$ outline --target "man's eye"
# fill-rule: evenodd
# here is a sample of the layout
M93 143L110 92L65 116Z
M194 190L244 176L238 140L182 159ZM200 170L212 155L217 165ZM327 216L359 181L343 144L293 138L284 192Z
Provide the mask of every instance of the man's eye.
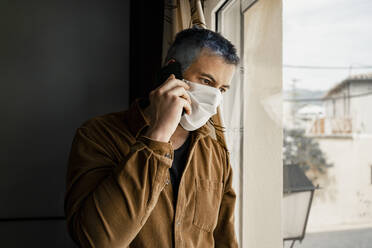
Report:
M201 81L205 84L209 85L211 82L210 80L203 78L201 78Z

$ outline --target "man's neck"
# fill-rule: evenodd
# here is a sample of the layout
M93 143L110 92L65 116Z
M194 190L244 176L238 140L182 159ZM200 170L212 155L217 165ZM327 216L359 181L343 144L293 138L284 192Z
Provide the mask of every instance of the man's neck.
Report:
M178 149L184 143L188 137L190 133L190 132L186 130L179 124L178 125L175 131L171 137L170 139L172 143L174 149Z

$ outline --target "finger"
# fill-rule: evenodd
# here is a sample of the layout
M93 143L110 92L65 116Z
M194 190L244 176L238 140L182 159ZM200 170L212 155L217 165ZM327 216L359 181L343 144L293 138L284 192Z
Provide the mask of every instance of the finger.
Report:
M158 89L160 89L165 86L165 85L169 83L169 81L176 79L174 74L170 74L170 76L161 84L155 89L153 91L155 92L160 90Z
M170 74L170 76L157 88L160 88L167 84L169 81L176 79L175 75L174 74Z
M176 86L178 87L175 87L167 92L168 94L175 95L181 97L185 99L191 104L191 100L190 96L184 88L180 86Z
M176 79L175 75L174 74L170 74L170 75L165 82L166 83L171 80Z
M181 97L188 101L190 105L191 103L191 99L189 95L183 87L179 86L176 87L168 91L167 94L171 95L175 95L179 97Z
M180 86L186 89L186 90L190 89L190 86L188 84L181 80L177 79L174 76L167 79L164 84L159 87L159 91L162 93L166 92L175 87Z
M183 109L185 109L187 114L190 115L192 112L191 104L186 100L182 98L180 98L181 102L183 105Z

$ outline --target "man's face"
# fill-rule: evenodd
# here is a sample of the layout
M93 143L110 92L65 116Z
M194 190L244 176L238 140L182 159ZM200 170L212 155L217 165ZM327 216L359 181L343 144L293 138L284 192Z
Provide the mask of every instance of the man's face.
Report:
M233 75L234 75L236 65L231 64L227 64L221 56L213 55L209 53L205 50L202 50L199 56L196 61L191 64L183 74L183 77L187 80L193 82L211 86L219 89L222 93L229 89Z

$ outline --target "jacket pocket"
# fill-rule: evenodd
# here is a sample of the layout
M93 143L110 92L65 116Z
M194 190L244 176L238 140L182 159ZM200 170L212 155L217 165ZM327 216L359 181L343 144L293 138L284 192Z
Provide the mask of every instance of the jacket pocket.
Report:
M221 198L223 183L218 181L203 179L198 179L198 177L195 181L196 186L195 199L195 208L193 220L193 224L199 228L205 231L210 232L215 228L217 224Z

